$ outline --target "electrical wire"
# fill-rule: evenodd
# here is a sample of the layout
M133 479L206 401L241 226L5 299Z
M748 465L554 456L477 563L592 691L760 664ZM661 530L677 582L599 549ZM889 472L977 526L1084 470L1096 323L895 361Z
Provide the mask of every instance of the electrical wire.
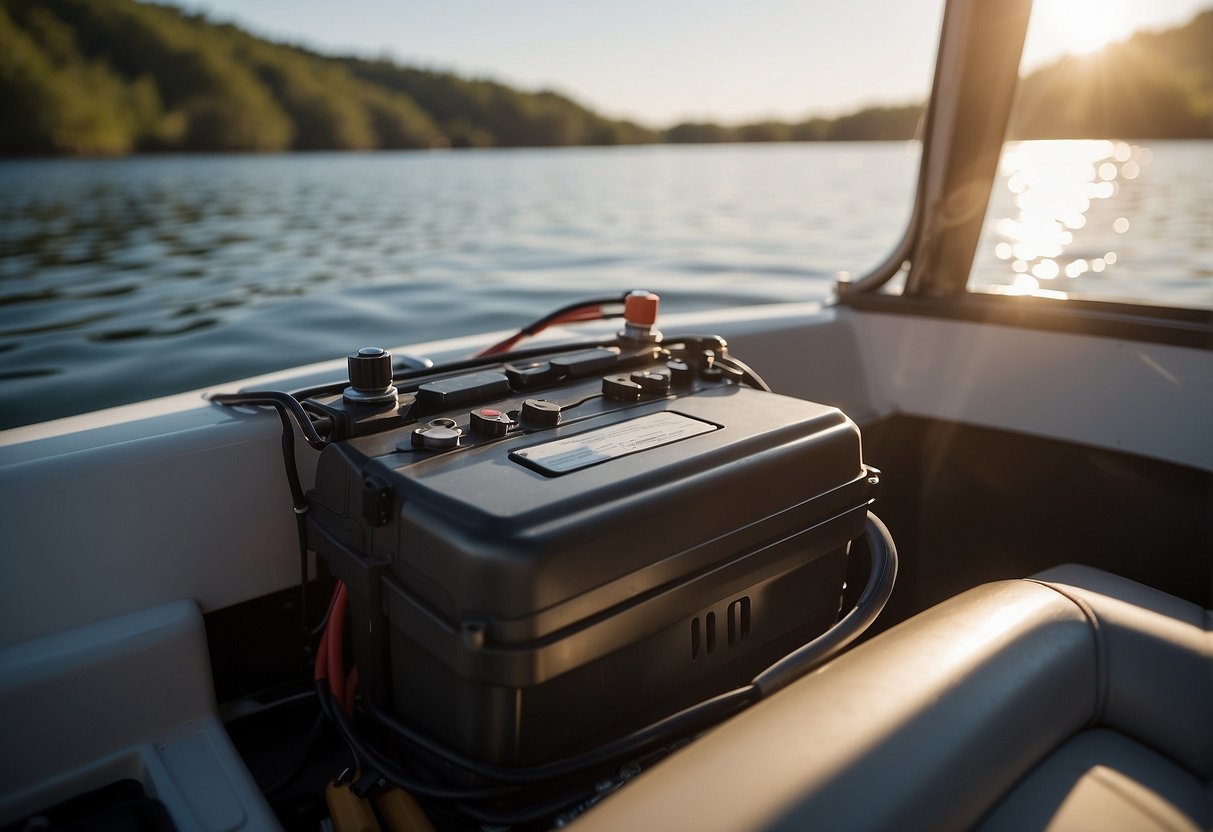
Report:
M326 674L330 690L346 713L350 713L350 709L344 698L346 673L343 660L344 636L344 620L348 605L348 593L344 583L339 582L337 588L331 616L323 638L327 659Z
M366 699L364 705L375 722L399 738L497 786L448 787L422 782L399 769L387 755L357 736L352 721L339 699L322 679L317 681L318 695L328 701L330 715L357 760L369 765L389 783L423 797L454 800L453 809L479 823L511 826L551 818L563 810L596 798L604 787L600 783L586 786L525 806L491 807L475 802L520 796L519 788L561 780L592 768L633 758L668 741L671 737L688 736L771 695L842 651L872 623L888 602L897 575L897 554L886 525L869 512L866 519L864 535L870 560L869 578L854 608L834 627L764 670L750 684L709 699L612 742L582 754L537 766L510 768L472 760L408 726Z
M891 535L882 521L869 510L864 533L870 560L870 574L864 589L855 605L844 618L824 633L772 665L754 678L753 684L763 698L781 689L841 652L868 628L884 608L892 594L898 568L896 548Z
M417 779L401 769L383 752L354 732L353 719L345 713L340 703L327 687L327 680L316 682L317 692L325 701L329 716L359 762L359 767L364 773L372 769L392 785L419 796L452 800L483 800L498 799L515 794L517 790L513 787L496 785L480 786L443 786L425 782Z
M740 371L743 381L753 387L764 392L773 392L770 386L748 365L730 354L717 357L716 363Z
M324 615L321 620L313 627L309 631L309 635L314 637L322 634L327 626L331 616L334 603L336 599L336 588L335 588Z
M548 817L567 807L592 798L598 790L585 787L528 807L496 810L466 805L466 801L498 798L516 794L519 787L560 780L595 767L615 763L657 747L674 737L688 736L776 692L842 651L871 624L887 604L898 572L896 550L886 526L869 511L864 533L870 560L869 578L854 608L837 625L758 674L753 682L692 706L612 742L576 756L534 766L511 768L474 760L411 728L367 699L364 705L375 722L402 740L464 770L497 784L483 787L446 787L420 781L399 768L386 754L357 736L352 719L352 686L355 670L345 677L340 642L344 636L343 621L348 603L348 591L340 584L336 592L329 623L316 658L316 682L318 695L360 767L368 763L391 784L424 797L465 801L456 808L474 820L484 823L520 824Z
M492 356L510 351L516 344L525 338L535 335L552 325L590 321L623 316L623 303L629 292L620 296L580 301L558 309L521 328L517 333L477 353L476 358ZM605 307L616 305L622 307L617 311L607 312Z
M314 664L314 685L321 713L327 721L335 725L337 721L332 704L329 700L330 692L328 684L328 631L326 627L325 636L321 638L317 648ZM351 764L349 768L357 770L362 768L362 758L356 746L343 732L339 732L351 756Z
M587 396L577 401L560 406L560 411L562 414L579 407L591 401L605 397L602 393L596 393Z
M513 793L513 789L506 787L443 787L418 781L401 770L384 754L357 736L354 730L352 712L343 699L346 678L341 641L344 637L343 623L348 604L348 592L343 583L339 583L335 593L330 620L316 652L313 678L322 711L338 730L354 759L354 769L365 770L367 762L391 784L419 795L443 799L462 799L495 798Z
M478 356L444 363L440 366L428 368L408 368L393 374L393 383L399 388L401 393L409 392L408 383L419 379L438 380L467 371L500 364L503 359L501 353L489 355L482 353ZM618 344L618 339L613 336L594 340L564 342L511 350L504 360L515 363L538 357L551 357ZM308 399L340 394L349 386L348 381L340 381L293 390L289 395L300 401ZM653 346L668 347L685 344L700 348L718 349L723 342L718 336L691 335L679 337L668 337Z
M757 692L750 685L723 693L685 709L616 740L579 755L529 767L504 767L471 759L406 725L380 708L372 701L364 700L364 706L375 720L398 737L475 775L505 783L523 785L555 780L595 767L618 761L660 745L673 736L691 734L757 701Z
M410 368L393 374L393 381L402 393L407 391L403 385L420 378L436 380L467 371L501 363L502 359L499 355L484 355L443 363L440 367L419 369ZM548 344L510 351L507 361L518 362L537 357L546 357L598 348L616 343L614 337L589 341L579 341ZM292 391L289 395L299 400L341 394L349 384L348 380L319 385Z
M523 808L490 810L479 807L462 804L458 807L463 814L480 823L508 826L513 826L550 818L568 807L581 803L597 795L599 791L597 785L578 789Z
M291 395L275 391L255 391L246 393L211 395L210 400L222 406L268 406L274 408L282 424L281 443L285 473L293 502L292 509L295 516L300 576L300 629L306 639L310 636L311 626L309 620L307 589L309 574L307 532L305 515L309 509L299 476L295 453L294 428L291 420L292 416L310 446L320 451L329 444L318 433L300 402Z
M473 774L503 783L530 784L559 779L594 767L621 760L658 746L674 737L690 735L768 696L838 654L867 629L887 604L896 578L897 566L896 549L887 528L874 514L868 511L864 534L870 561L869 578L855 606L841 621L819 636L758 674L751 684L724 693L694 705L610 743L579 755L530 767L503 767L471 759L403 723L371 701L364 699L364 705L375 721L403 740Z
M286 418L284 410L293 416L308 445L317 450L323 450L329 443L319 435L298 398L290 394L277 391L251 391L233 394L213 394L208 399L220 405L233 406L250 405L275 407L282 418Z

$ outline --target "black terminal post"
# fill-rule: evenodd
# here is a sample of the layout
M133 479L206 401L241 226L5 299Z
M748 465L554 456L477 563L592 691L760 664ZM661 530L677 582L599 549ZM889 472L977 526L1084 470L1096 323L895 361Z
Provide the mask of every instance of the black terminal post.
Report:
M393 377L392 356L388 351L378 347L364 347L347 357L350 385L343 393L344 400L351 404L380 405L397 402L398 391L392 384Z

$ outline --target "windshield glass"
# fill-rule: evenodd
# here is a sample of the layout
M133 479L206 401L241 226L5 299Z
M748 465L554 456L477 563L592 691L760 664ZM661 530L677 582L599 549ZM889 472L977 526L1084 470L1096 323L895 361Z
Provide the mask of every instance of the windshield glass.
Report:
M515 327L570 301L638 287L659 292L667 312L828 297L838 272L861 273L886 257L905 227L916 183L920 110L929 92L943 1L866 0L824 9L777 0L748 4L652 3L444 3L406 12L401 3L333 4L215 0L185 9L120 0L104 4L7 0L0 7L0 85L6 113L0 127L0 358L0 428L210 385L347 354L369 343L388 347Z
M1207 0L1077 2L1073 0L1041 0L1034 5L1021 70L1019 90L991 199L970 285L980 291L1121 301L1176 307L1213 308L1213 14Z

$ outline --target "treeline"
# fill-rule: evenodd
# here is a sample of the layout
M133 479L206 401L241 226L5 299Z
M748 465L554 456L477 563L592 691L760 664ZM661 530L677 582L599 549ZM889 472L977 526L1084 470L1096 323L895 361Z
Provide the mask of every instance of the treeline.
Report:
M364 59L330 57L261 39L175 8L120 0L0 0L0 152L11 154L120 154L143 151L249 151L594 145L656 143L894 140L913 138L921 117L921 106L870 107L835 119L811 118L795 123L772 121L736 126L689 122L661 130L601 116L554 92L526 93L498 83ZM1180 29L1140 35L1086 59L1066 59L1033 74L1022 85L1021 116L1013 127L1018 137L1103 136L1213 136L1213 10Z
M1067 57L1038 70L1021 81L1010 131L1014 138L1213 138L1213 8L1201 13L1184 26L1160 32L1142 32L1087 56Z
M871 107L834 119L814 118L794 123L767 121L731 127L710 123L681 123L662 132L663 141L674 143L812 141L889 140L906 140L915 136L922 113L922 105L915 104L895 107Z
M136 151L256 151L637 143L659 141L659 134L629 122L608 120L553 92L524 93L490 81L463 79L451 74L408 69L381 62L331 58L256 38L230 25L216 24L178 9L123 0L0 0L0 153L120 154Z

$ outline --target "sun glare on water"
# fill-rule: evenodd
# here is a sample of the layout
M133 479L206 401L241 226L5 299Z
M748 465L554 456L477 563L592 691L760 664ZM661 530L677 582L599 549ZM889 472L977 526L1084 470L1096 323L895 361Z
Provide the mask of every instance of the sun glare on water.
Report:
M1133 226L1129 218L1118 214L1123 207L1114 201L1122 185L1137 179L1153 157L1149 148L1104 140L1027 141L1008 145L1000 162L1000 179L1013 198L1014 211L994 220L994 257L1009 264L1010 272L1001 276L1010 283L992 288L999 293L1066 297L1068 280L1109 271L1121 258L1114 245Z
M1038 0L1033 4L1028 43L1039 54L1060 54L1085 55L1097 51L1112 41L1126 37L1132 28L1128 13L1128 0Z

